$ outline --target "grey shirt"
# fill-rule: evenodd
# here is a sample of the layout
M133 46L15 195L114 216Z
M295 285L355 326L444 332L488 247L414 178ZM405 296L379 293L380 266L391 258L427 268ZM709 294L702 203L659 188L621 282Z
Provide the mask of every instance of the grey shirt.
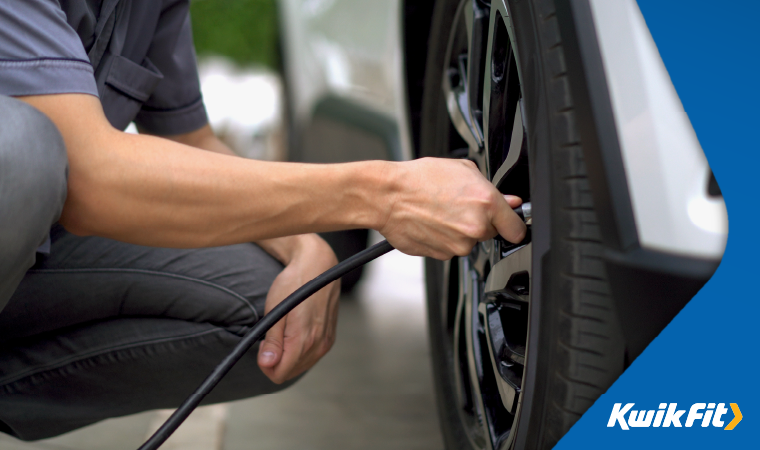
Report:
M115 128L123 129L132 121L152 134L163 135L181 134L196 130L208 122L200 91L188 9L189 0L0 0L0 94L10 96L62 93L83 93L99 96L107 118Z

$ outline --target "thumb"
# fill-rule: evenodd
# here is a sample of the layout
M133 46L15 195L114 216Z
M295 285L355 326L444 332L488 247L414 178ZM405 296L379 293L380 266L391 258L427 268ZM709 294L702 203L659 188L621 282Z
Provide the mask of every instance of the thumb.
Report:
M258 364L262 369L275 367L281 360L283 353L283 348L285 324L287 316L276 323L267 333L259 348L258 359Z
M504 195L505 202L499 202L496 211L492 220L492 224L503 238L513 243L519 243L525 236L527 228L524 223L512 209L522 204L522 200L518 197L509 195Z

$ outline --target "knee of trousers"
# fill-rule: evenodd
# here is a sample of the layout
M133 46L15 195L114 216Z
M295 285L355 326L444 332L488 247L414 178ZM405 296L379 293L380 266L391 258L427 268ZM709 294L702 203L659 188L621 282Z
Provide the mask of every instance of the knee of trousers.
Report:
M0 187L0 204L5 216L14 222L31 221L17 227L22 230L32 228L43 230L43 235L59 217L66 197L67 188L68 162L65 145L58 129L45 115L28 104L12 98L0 96Z
M196 286L186 286L193 291L183 295L183 303L190 305L192 301L202 313L193 313L190 320L214 323L236 334L242 335L265 315L265 306L268 293L277 276L282 272L283 266L279 261L255 244L239 244L225 248L209 249L205 258L214 262L216 274L211 278L216 281L212 292L208 289L200 289ZM200 314L208 314L209 316L199 321ZM220 255L224 254L223 263Z
M0 204L6 220L13 222L4 226L25 230L34 229L43 236L60 215L66 197L68 166L68 162L64 142L57 128L44 114L27 104L12 98L0 96L0 188Z
M0 267L0 280L15 278L6 271L22 268L24 272L34 261L35 250L46 238L50 228L60 216L66 196L68 163L64 142L56 126L42 113L24 102L8 97L0 96L0 212L0 247L3 251ZM0 291L0 309L3 301Z

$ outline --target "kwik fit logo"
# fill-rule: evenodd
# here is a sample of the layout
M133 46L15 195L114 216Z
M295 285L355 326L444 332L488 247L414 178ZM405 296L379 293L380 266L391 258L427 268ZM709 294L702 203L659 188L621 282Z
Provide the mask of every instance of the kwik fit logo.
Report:
M741 411L736 403L730 403L730 407L734 417L726 426L724 416L729 410L725 407L725 403L695 403L689 409L683 426L681 422L682 416L686 413L685 409L679 411L677 403L660 403L657 410L634 410L635 403L629 403L624 406L620 403L615 403L606 427L614 427L619 426L623 431L632 428L657 427L674 427L678 428L683 427L689 428L693 426L726 428L723 430L733 430L742 419Z

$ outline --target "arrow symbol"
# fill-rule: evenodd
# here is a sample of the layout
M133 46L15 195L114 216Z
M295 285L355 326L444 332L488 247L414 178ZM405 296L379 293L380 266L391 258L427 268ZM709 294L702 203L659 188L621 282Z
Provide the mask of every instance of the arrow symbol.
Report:
M730 403L730 406L735 416L733 420L723 429L726 430L733 430L737 424L741 421L743 417L741 412L738 406L738 404L734 403Z

